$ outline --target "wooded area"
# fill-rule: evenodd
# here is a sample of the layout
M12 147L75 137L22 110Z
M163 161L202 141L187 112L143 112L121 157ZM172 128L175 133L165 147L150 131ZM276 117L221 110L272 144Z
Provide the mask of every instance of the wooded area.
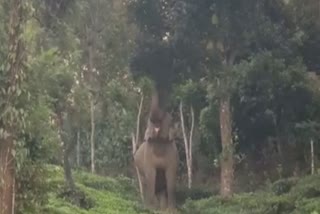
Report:
M65 214L72 213L154 213L144 207L150 197L166 195L168 207L182 213L253 213L280 214L285 213L320 214L320 137L320 0L93 0L0 0L0 210L0 214L31 213Z

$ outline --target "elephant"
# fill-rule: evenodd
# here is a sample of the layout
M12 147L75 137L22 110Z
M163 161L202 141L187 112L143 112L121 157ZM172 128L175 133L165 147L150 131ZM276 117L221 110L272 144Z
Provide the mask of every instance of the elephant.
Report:
M143 142L134 154L134 164L137 170L137 171L142 199L146 206L150 208L159 208L163 209L167 208L171 210L175 210L175 190L177 175L178 164L179 160L177 148L175 143L172 139L169 132L172 118L170 114L165 109L165 91L157 90L152 97L150 113L148 120Z
M149 208L171 209L175 209L175 188L177 175L178 161L179 159L176 144L168 139L158 138L153 138L143 142L138 149L134 155L134 163L137 168L137 172L139 177L141 181L141 186L143 201Z

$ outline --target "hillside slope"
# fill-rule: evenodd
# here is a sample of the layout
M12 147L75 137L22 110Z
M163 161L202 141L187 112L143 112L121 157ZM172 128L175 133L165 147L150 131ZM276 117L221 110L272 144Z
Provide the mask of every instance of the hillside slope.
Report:
M236 194L230 201L225 201L217 196L208 197L212 195L207 191L196 189L190 191L179 189L177 193L177 200L179 204L179 209L181 213L190 214L198 213L205 214L320 214L320 174L299 179L295 178L280 180L260 190L253 193L246 193ZM43 209L43 213L50 214L141 214L153 213L144 209L139 200L136 185L133 180L125 177L112 178L106 177L102 177L79 171L74 172L77 189L76 193L64 190L63 170L59 167L51 167L51 173L50 180L51 190L48 204Z

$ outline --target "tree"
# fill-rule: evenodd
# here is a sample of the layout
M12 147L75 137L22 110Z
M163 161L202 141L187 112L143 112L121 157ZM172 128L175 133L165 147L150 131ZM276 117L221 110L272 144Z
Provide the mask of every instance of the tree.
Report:
M298 30L296 35L300 36L302 38L302 42L299 47L299 51L302 56L303 60L307 67L309 71L314 71L318 72L320 68L319 59L320 54L319 51L319 39L318 35L320 31L320 23L319 25L320 16L319 9L320 11L319 1L315 0L308 0L303 2L295 0L287 2L287 8L286 12L290 18L291 22L296 26Z
M181 34L187 37L192 38L199 44L194 47L201 47L204 61L202 62L207 73L209 95L219 103L219 114L221 138L222 149L221 160L221 187L220 192L223 197L230 197L232 193L233 174L234 166L233 155L234 151L232 123L231 98L234 83L237 78L237 74L234 66L244 59L263 49L271 49L279 53L284 53L288 46L294 46L293 40L286 40L287 34L281 33L280 29L288 31L285 25L278 20L282 13L283 3L278 2L252 1L202 1L201 3L191 0L185 1L186 7L190 11L187 16L187 28L182 30ZM193 28L193 31L188 30Z
M100 116L108 111L105 104L110 101L113 82L112 81L116 79L123 82L131 80L124 80L124 69L127 62L130 45L130 40L127 32L129 29L125 22L125 10L120 1L97 1L93 2L83 1L77 1L72 9L73 12L68 14L66 21L75 34L80 45L81 56L79 76L78 80L84 88L88 96L86 96L89 107L86 112L90 117L90 136L89 140L90 144L90 168L92 172L96 171L99 164L96 159L100 154L100 142L104 144L110 141L102 140L101 135L106 134L107 130L101 131L106 128L99 125L106 123L110 123L110 121L107 122L109 115L104 115L105 117ZM87 126L83 128L86 130Z
M231 196L232 190L234 162L233 157L234 152L232 123L231 100L232 93L238 74L234 68L239 62L264 49L272 50L278 56L288 58L293 55L296 48L301 39L287 20L284 13L285 3L281 2L254 1L250 0L242 1L205 1L183 0L174 2L170 1L145 1L141 0L132 2L130 9L133 15L133 19L140 28L141 33L138 38L136 52L132 59L131 69L136 74L145 74L149 76L159 85L169 85L191 77L204 77L208 86L209 96L213 102L217 101L219 106L219 115L222 151L221 158L221 194L225 197Z
M142 110L144 97L142 93L141 98L141 100L140 100L138 113L137 118L136 130L136 134L132 133L132 155L134 156L140 143L140 123ZM136 168L135 166L138 179L140 193L142 201L144 201L144 195L143 190L142 183L139 172L137 166Z
M298 137L295 133L296 131L296 124L310 120L310 114L315 119L314 114L310 110L313 105L313 100L316 96L312 95L313 93L308 86L310 84L307 77L306 67L298 60L294 63L286 63L285 60L276 58L271 52L258 54L250 59L239 64L237 69L243 74L237 84L238 92L233 94L232 103L234 107L234 126L237 127L238 146L238 150L248 154L248 158L254 161L269 162L272 160L283 167L283 175L288 176L292 173L291 164L293 160L296 161L297 153L289 153L289 148L293 146L300 147ZM275 154L265 153L270 144L275 146Z
M191 126L189 135L189 139L188 139L186 130L185 125L184 117L183 112L183 104L181 101L180 105L180 109L179 107L180 112L181 124L184 142L185 148L186 159L188 175L188 188L191 189L192 185L192 174L193 166L192 168L193 156L193 142L194 124L194 119L195 121L194 114L194 110L192 106L190 107L191 121Z
M201 157L199 152L200 146L200 140L197 132L199 132L199 113L201 109L205 106L205 98L206 92L205 88L201 83L201 81L197 82L189 79L176 85L174 91L173 95L172 102L173 109L177 109L179 125L180 125L181 131L177 132L175 138L179 137L183 139L185 152L188 180L188 188L192 188L193 178L193 172L198 172L194 167L194 162L197 163Z
M13 0L9 2L10 8L9 14L8 43L9 46L7 60L5 67L6 69L4 73L5 83L5 88L1 92L2 97L1 110L1 115L0 119L2 127L1 130L0 153L0 214L10 214L15 212L15 145L15 141L17 137L17 130L21 128L22 117L24 113L22 108L16 105L19 97L20 97L22 91L21 84L25 77L24 68L23 69L24 63L24 46L22 38L25 8L23 1L17 0Z

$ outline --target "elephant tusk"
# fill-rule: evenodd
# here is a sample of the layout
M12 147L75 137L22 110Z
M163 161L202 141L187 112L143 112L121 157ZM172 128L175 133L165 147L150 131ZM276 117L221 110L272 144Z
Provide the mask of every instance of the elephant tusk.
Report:
M157 127L155 129L156 134L158 134L158 133L160 129L161 128Z

